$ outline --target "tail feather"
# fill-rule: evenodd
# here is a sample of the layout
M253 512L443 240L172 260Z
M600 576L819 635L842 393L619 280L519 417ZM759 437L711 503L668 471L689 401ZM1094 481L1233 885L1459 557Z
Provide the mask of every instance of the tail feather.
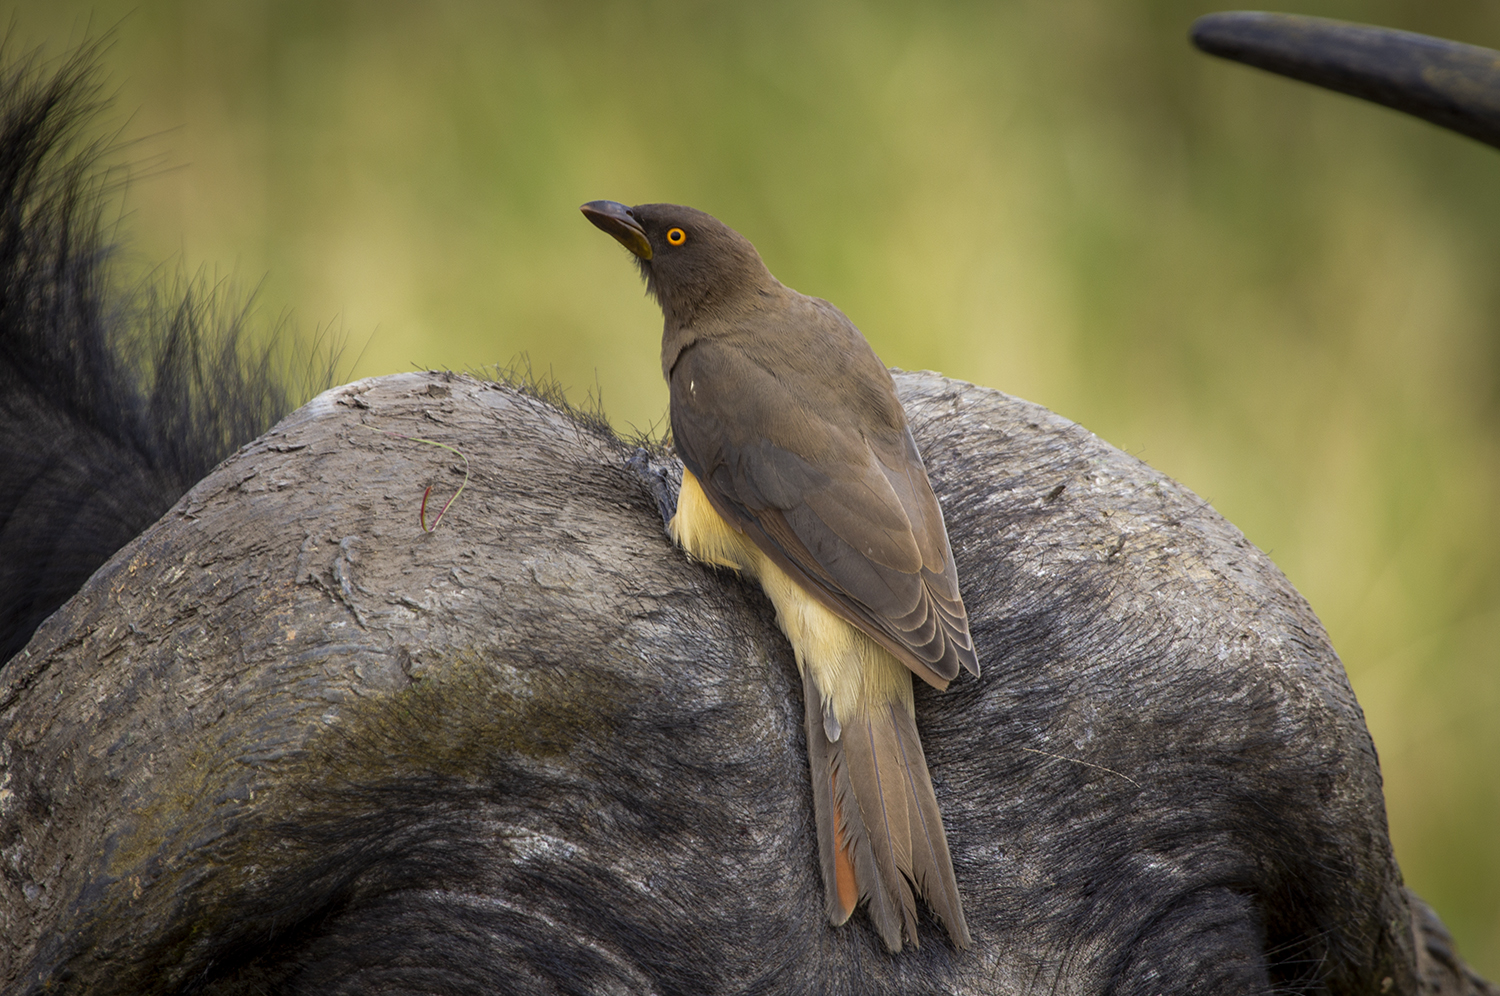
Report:
M901 950L904 936L916 940L915 899L894 853L891 828L880 823L877 804L861 806L861 796L880 795L869 779L871 765L866 723L852 723L838 743L833 744L834 799L839 820L847 830L848 851L853 867L859 900L867 902L867 912L888 950L894 953ZM898 824L894 829L897 834L908 828ZM854 752L847 749L850 744L856 745ZM909 867L909 840L906 852Z
M825 735L820 694L810 676L804 671L804 698L809 760L821 867L825 888L825 905L831 923L836 926L846 922L858 902L857 877L853 867L851 829L846 825L833 801L836 793L836 776L832 761L837 750Z
M833 925L846 922L859 900L865 900L870 918L889 951L898 952L905 941L918 945L916 899L919 893L944 924L956 947L965 948L971 943L932 786L912 717L901 704L879 705L867 715L845 724L838 742L830 742L825 734L821 697L811 675L804 673L806 727L827 912Z
M903 933L916 943L916 901L908 879L912 867L911 838L907 792L892 728L877 709L847 724L840 741L842 766L845 791L834 798L845 823L863 825L863 845L854 851L854 863L861 896L868 896L870 912L888 948L899 952Z
M936 915L942 920L955 945L962 949L973 944L964 915L940 814L913 717L903 708L892 704L889 709L902 753L901 770L906 777L912 835L913 873L911 877L918 890Z
M853 863L851 842L837 807L832 807L834 825L833 840L835 854L833 876L836 888L829 893L830 900L837 907L830 909L835 925L845 922L857 904L859 894L856 871Z

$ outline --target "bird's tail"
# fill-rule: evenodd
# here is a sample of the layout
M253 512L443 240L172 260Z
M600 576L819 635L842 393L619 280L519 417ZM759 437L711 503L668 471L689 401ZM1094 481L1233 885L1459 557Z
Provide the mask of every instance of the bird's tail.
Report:
M942 823L914 720L903 702L883 703L837 729L827 729L822 698L809 669L803 672L809 758L828 915L835 926L847 920L860 900L868 900L868 912L887 948L894 953L902 949L903 937L917 945L916 895L920 894L945 927L954 944L961 949L971 945Z

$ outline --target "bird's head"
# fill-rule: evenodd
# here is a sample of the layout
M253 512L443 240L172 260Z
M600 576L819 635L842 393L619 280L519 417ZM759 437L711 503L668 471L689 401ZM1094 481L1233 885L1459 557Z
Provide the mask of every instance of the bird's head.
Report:
M595 201L584 204L580 210L593 224L614 237L636 256L649 291L661 306L669 328L689 326L702 315L731 305L745 294L776 285L750 241L708 214L689 207L670 204L646 204L628 207L613 201Z

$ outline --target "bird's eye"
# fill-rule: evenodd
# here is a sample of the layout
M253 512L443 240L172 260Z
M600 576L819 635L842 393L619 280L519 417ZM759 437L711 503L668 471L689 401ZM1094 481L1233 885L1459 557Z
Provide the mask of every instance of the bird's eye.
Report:
M667 239L670 244L674 246L679 246L685 243L687 239L687 235L683 229L674 227L667 232Z

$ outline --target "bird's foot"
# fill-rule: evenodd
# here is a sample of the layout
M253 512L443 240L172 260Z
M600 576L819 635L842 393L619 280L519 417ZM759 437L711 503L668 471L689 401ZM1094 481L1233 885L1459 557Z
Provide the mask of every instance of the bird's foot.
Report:
M645 485L654 499L664 527L668 527L675 514L681 479L681 467L674 461L666 461L654 458L643 448L639 448L626 460L626 465Z

